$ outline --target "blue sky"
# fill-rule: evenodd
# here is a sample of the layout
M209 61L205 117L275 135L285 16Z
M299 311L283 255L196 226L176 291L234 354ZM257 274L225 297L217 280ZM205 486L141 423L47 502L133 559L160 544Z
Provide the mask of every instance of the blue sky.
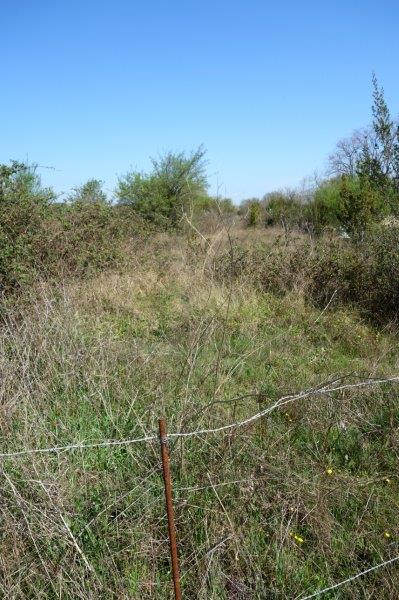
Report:
M139 2L128 0L1 1L1 24L0 163L15 157L55 168L41 170L43 181L63 193L91 177L103 179L107 190L113 190L118 176L132 167L141 170L149 169L149 158L165 150L190 150L202 143L208 150L211 193L219 190L236 201L281 187L298 185L302 178L324 168L325 160L337 140L370 120L370 77L375 70L394 114L399 113L399 3L395 1L265 1Z

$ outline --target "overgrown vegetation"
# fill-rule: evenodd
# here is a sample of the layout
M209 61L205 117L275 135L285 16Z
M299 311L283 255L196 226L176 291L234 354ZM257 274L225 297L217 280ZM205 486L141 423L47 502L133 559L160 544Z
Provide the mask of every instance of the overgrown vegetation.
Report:
M119 180L116 196L119 204L129 206L145 218L163 227L176 227L186 213L191 213L198 203L206 196L207 182L205 171L205 151L202 147L188 156L183 153L175 153L169 152L157 159L152 159L153 171L147 175L134 171L128 173Z
M399 235L397 220L399 139L382 91L374 77L373 127L340 142L330 161L330 176L309 189L274 192L244 201L238 210L229 199L209 196L203 148L189 154L169 152L152 162L151 173L131 172L120 178L112 199L104 192L102 182L92 179L75 189L64 201L42 185L36 168L16 162L0 166L0 246L1 324L0 328L2 469L0 587L2 598L171 599L170 569L157 441L5 457L8 452L156 435L158 418L166 415L169 431L192 431L213 428L244 419L273 404L279 398L331 381L346 384L398 375ZM171 450L184 598L204 600L259 600L302 597L398 554L398 410L396 382L349 388L297 400L242 428L173 440ZM330 599L394 598L399 585L399 570L393 565L331 592Z
M297 286L283 295L257 290L247 278L218 282L212 267L229 247L227 238L217 251L218 233L211 238L209 248L186 241L182 235L157 234L137 252L126 273L105 273L92 279L58 287L45 286L29 306L7 311L0 335L2 383L2 452L110 439L134 438L157 432L157 418L166 415L169 431L187 431L218 426L250 416L282 396L343 376L343 383L398 373L397 334L378 330L362 322L357 313L332 306L325 312L311 307ZM188 438L172 443L172 462L184 598L208 599L255 599L295 597L333 583L395 554L397 543L397 434L398 414L396 385L386 384L302 399L243 429L209 436ZM152 443L3 458L1 587L6 598L171 598L167 535L158 444ZM393 565L335 594L336 598L390 598L399 584L398 572ZM257 231L231 230L234 246L251 247L256 241Z

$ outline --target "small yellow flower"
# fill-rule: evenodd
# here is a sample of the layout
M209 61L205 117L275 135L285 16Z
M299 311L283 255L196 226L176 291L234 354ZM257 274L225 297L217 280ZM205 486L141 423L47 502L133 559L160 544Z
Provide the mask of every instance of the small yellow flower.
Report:
M333 473L333 469L331 468L327 468L326 471L327 475L331 476Z
M293 534L291 531L290 535L294 538L293 539L300 544L302 544L304 541L304 539L300 536L296 534Z
M391 535L387 530L386 532L385 530L384 535L386 538L390 538L391 536Z

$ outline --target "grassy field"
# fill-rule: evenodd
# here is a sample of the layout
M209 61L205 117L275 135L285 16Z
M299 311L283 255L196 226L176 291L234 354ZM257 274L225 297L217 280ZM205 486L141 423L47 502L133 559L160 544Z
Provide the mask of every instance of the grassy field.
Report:
M74 443L129 438L156 433L158 417L166 416L169 431L189 431L221 425L251 416L285 395L341 378L344 383L399 374L396 329L368 324L352 308L314 307L304 295L300 280L288 293L261 292L247 277L220 277L219 256L232 254L237 238L241 244L261 243L265 232L238 231L214 233L208 240L158 233L131 256L129 267L118 272L107 272L89 280L55 286L39 285L30 297L4 311L1 332L1 452ZM294 599L334 583L399 553L398 387L387 383L314 396L292 403L243 428L220 434L179 439L170 444L184 599ZM23 456L2 460L0 591L3 598L90 599L172 598L164 505L158 443L149 443ZM397 562L322 597L341 599L394 599L399 588L399 566Z

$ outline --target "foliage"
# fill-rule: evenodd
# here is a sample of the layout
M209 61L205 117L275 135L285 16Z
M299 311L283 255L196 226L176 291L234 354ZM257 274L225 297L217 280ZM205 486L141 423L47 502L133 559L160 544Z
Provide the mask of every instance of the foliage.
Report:
M247 225L250 227L254 227L258 225L260 223L262 210L261 203L257 201L254 201L249 204L248 208L247 219Z
M0 166L0 289L3 291L18 285L28 284L34 279L38 264L41 260L41 256L37 252L37 246L41 239L47 237L46 224L46 219L51 209L51 204L55 198L51 190L42 187L34 167L29 167L20 163L13 162L10 166L4 165Z
M221 198L214 196L204 195L203 197L199 196L194 207L196 212L200 214L204 212L213 212L220 213L226 215L231 214L235 214L237 210L233 202L230 198Z
M152 159L153 170L147 174L134 171L128 173L119 179L116 195L119 204L129 206L146 219L164 227L177 226L185 212L189 212L206 195L207 181L205 170L205 150L200 146L196 151L188 155L182 152L178 153L168 152L157 159Z
M304 207L297 193L293 191L281 192L278 191L267 194L263 199L263 203L265 207L265 223L269 226L282 226L286 231L294 228L300 228L304 222Z
M379 189L374 186L366 176L342 176L323 182L315 191L313 200L307 208L308 218L315 232L320 234L326 227L336 227L347 234L357 238L362 236L368 227L384 218L388 212L389 206Z
M95 179L91 179L87 181L87 182L80 186L75 188L69 198L69 202L73 203L90 204L108 204L107 194L102 190L103 182L99 180Z
M165 415L170 433L222 427L268 409L280 398L329 382L356 383L359 379L387 377L397 372L397 334L362 322L355 310L323 304L317 309L301 295L300 263L311 263L313 242L293 233L276 241L276 230L261 231L245 228L230 233L259 258L252 268L277 283L287 277L289 268L297 273L292 292L274 294L248 279L219 282L204 255L194 254L184 237L171 232L155 235L137 247L133 264L125 271L99 273L98 277L33 290L26 305L9 307L6 325L0 329L2 388L2 452L154 436L154 441L3 458L1 590L4 598L83 600L118 599L168 600L173 596L156 419ZM398 478L397 465L398 386L392 383L340 390L290 402L249 424L213 434L188 437L170 444L183 597L199 600L251 600L302 598L395 555L399 531L397 519ZM395 565L350 583L332 594L338 598L385 600L397 596L399 572ZM213 250L230 248L230 242L218 232ZM329 239L319 239L314 253L331 244ZM270 246L262 255L258 247L259 238ZM357 247L336 239L337 249Z
M101 195L89 200L88 195L74 195L76 201L68 204L54 203L55 195L50 188L43 188L35 168L17 163L0 166L0 288L3 293L31 286L40 279L54 278L58 279L64 276L82 276L94 273L99 269L117 265L125 260L126 240L131 236L137 235L143 231L139 218L128 217L122 207L115 207L105 202ZM98 191L97 185L79 188L81 192L90 188Z
M281 236L247 246L240 244L236 245L232 257L230 250L217 258L214 268L220 278L234 278L249 283L262 291L284 296L294 291L301 293L307 301L321 307L325 307L333 296L335 305L348 305L356 308L365 318L378 322L399 321L399 227L397 223L387 224L381 223L369 227L361 238L353 240L326 234L315 239L300 235Z
M350 138L339 141L336 149L329 159L331 172L335 175L358 176L368 181L369 185L383 195L387 204L392 212L398 214L399 208L399 124L392 119L389 108L385 99L383 87L379 86L375 73L372 77L372 125L362 130L355 131Z

